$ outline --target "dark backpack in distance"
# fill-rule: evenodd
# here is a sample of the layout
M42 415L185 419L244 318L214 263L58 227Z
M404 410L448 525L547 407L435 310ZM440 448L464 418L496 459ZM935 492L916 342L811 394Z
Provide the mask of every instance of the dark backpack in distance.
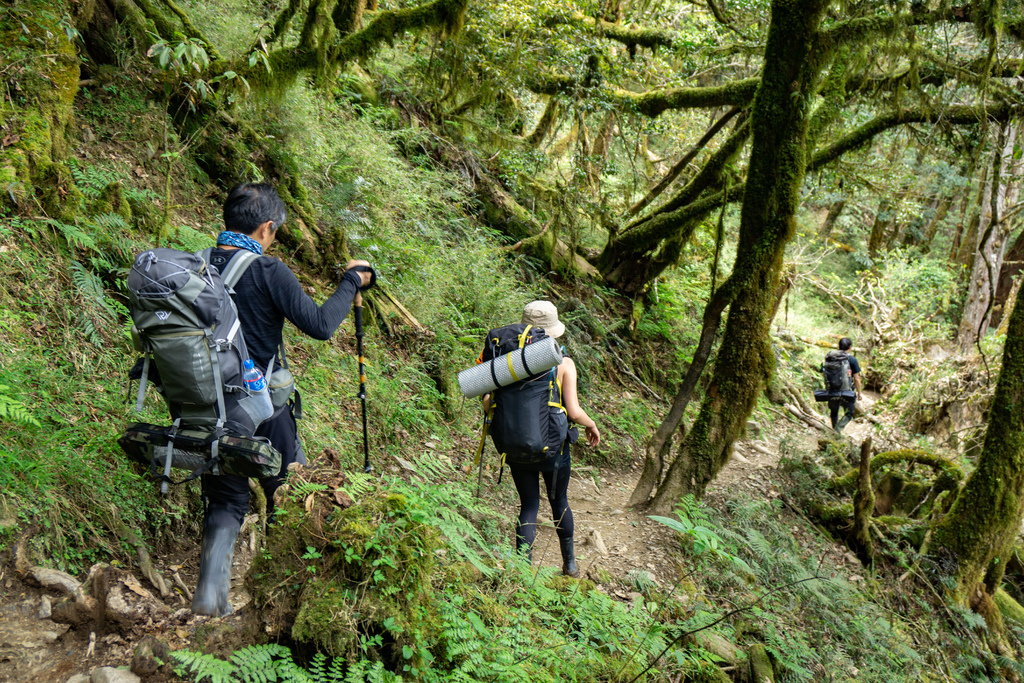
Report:
M561 400L561 388L557 381L557 366L549 370L495 390L491 396L493 411L490 428L490 433L496 449L505 462L515 465L532 465L541 463L559 453L568 434L568 419ZM494 329L488 332L485 348L481 358L485 361L511 352L547 337L543 329L523 324L515 324Z
M831 351L826 355L822 370L825 381L826 388L830 393L837 394L852 391L851 369L848 355L841 351Z

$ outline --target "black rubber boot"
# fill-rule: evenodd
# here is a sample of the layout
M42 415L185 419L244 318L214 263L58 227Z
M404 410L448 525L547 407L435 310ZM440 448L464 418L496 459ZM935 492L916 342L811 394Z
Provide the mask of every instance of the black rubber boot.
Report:
M563 561L563 566L562 571L564 575L574 578L579 578L579 572L574 554L573 537L567 537L569 538L559 539L560 548Z
M202 544L200 572L192 604L192 611L196 614L218 617L227 615L233 611L229 599L231 569L236 540L239 532L239 527L209 527L205 530Z

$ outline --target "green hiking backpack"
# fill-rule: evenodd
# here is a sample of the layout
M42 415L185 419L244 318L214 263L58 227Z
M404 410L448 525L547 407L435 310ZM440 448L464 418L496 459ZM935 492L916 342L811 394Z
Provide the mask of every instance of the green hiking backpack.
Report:
M168 428L139 424L131 426L118 442L131 458L149 463L155 475L157 463L163 465L162 488L192 480L204 473L267 476L266 472L280 467L281 455L265 440L253 436L257 426L275 412L267 390L250 391L243 380L243 361L249 358L230 291L245 270L259 255L239 249L222 274L203 257L204 252L193 254L159 247L137 255L127 278L133 341L141 356L128 377L140 380L135 409L141 412L147 385L152 384L164 399L174 423ZM176 483L169 477L172 466L193 468L199 455L204 458L186 479Z

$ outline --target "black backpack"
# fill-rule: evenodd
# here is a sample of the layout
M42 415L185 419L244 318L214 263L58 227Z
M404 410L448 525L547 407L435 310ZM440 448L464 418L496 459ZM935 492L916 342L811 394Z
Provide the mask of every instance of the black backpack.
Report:
M851 369L848 355L841 351L831 351L826 355L822 370L827 390L834 393L852 391Z
M528 465L541 463L559 453L569 433L568 420L561 398L561 388L557 380L557 366L549 370L495 390L491 397L493 413L491 418L490 433L496 449L506 463ZM547 337L543 329L523 324L514 324L489 331L481 359L485 361L508 353Z

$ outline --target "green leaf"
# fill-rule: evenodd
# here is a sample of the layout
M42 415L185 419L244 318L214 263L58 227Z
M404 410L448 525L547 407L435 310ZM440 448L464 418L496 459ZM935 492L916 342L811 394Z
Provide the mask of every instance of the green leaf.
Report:
M414 653L413 648L407 645L403 645L402 650L403 657L406 659L411 659Z

